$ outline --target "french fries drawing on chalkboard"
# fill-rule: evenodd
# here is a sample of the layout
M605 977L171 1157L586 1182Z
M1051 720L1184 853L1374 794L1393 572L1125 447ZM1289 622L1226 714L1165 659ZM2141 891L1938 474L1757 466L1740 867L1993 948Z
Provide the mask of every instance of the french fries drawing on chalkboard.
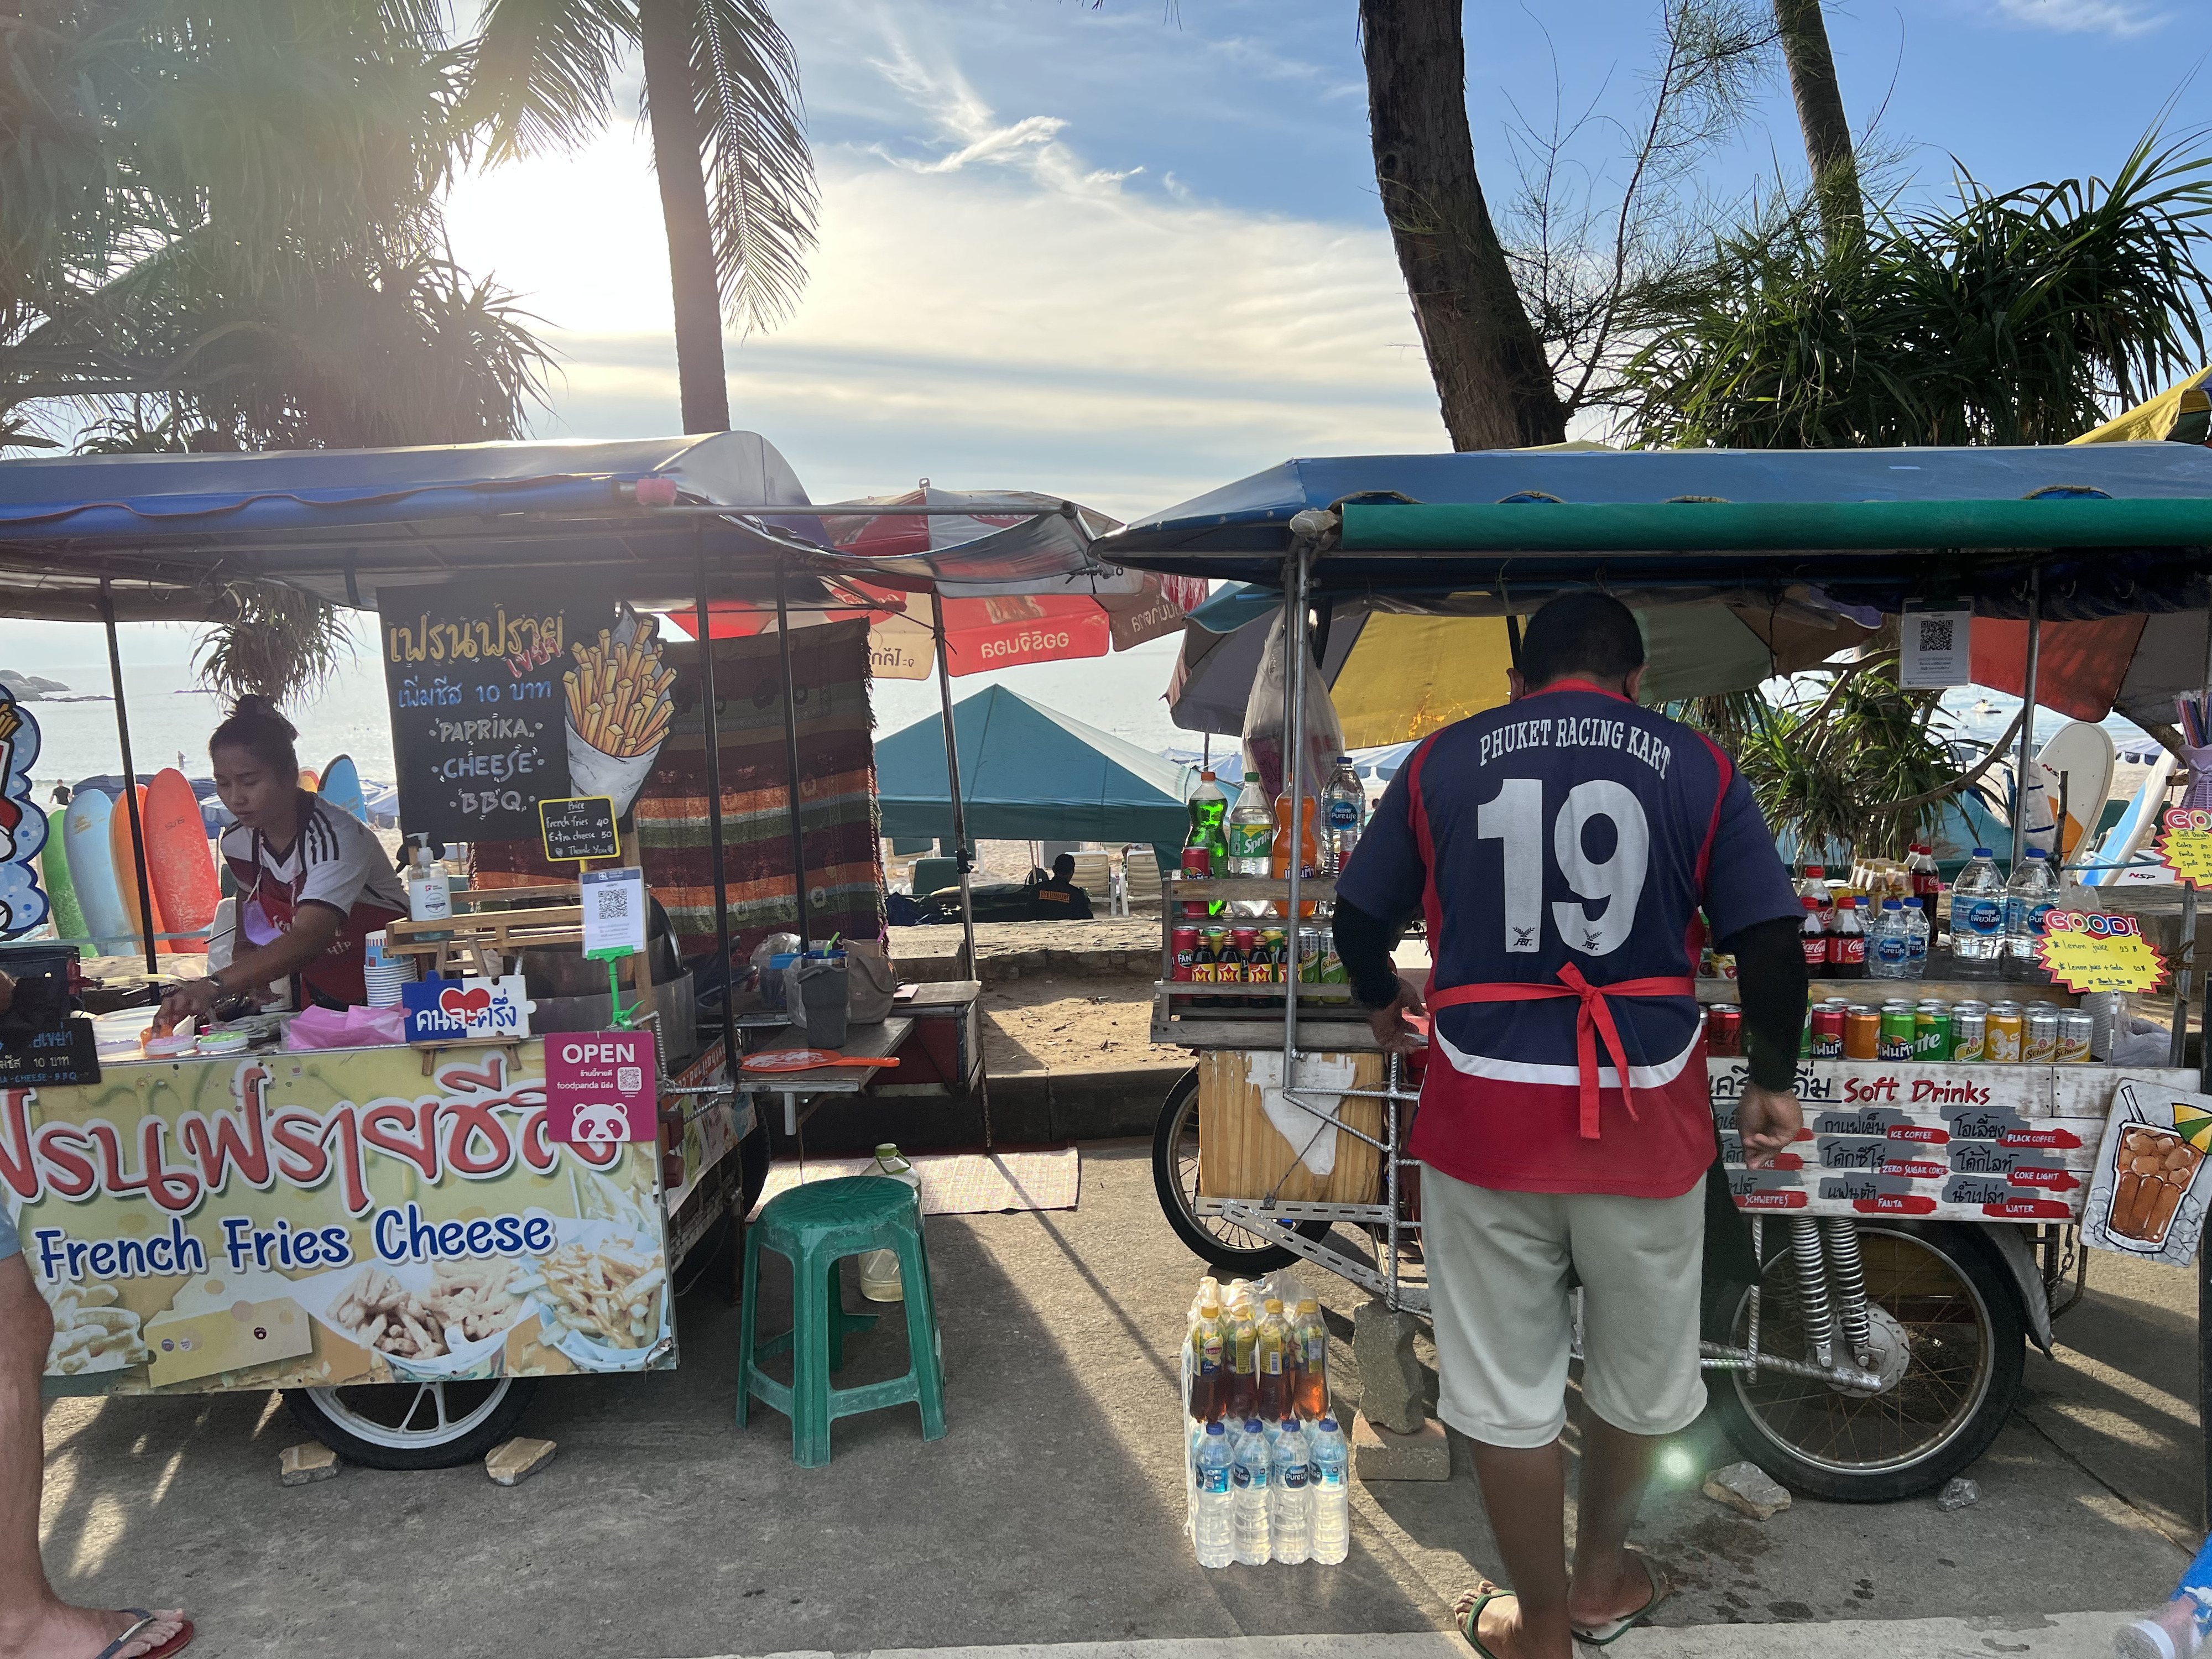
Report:
M575 666L564 674L571 785L580 793L611 796L617 817L628 811L670 726L674 706L668 692L676 672L662 666L658 617L639 615L625 605L615 628L599 629L596 642L571 645Z

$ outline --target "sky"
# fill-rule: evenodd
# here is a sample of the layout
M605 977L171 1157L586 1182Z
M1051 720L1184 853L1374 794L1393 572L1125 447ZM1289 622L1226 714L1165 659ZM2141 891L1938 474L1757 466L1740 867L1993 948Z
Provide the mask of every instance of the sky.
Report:
M799 55L823 209L809 286L785 325L727 345L732 420L777 445L817 501L908 487L923 477L951 488L1024 488L1073 497L1124 518L1164 507L1295 455L1442 450L1445 435L1375 193L1352 0L783 0L779 14ZM1852 124L1901 155L1911 189L1942 190L1956 161L1995 185L2112 170L2168 103L2175 131L2212 125L2212 15L2169 0L1856 0L1827 17ZM538 434L585 438L665 434L679 428L664 241L646 143L629 115L581 153L532 159L463 179L448 209L459 262L517 290L562 360ZM1473 0L1467 9L1468 107L1485 186L1496 204L1515 193L1512 131L1588 115L1572 156L1603 191L1644 95L1660 0L1585 0L1550 7ZM1786 84L1776 76L1697 183L1720 200L1803 164ZM1118 710L1131 735L1160 726L1166 661L1156 650L1052 672L1063 708ZM0 622L0 663L98 684L106 663L96 629ZM182 665L191 651L187 629L126 628L131 665ZM885 687L884 731L926 712L927 688ZM1039 696L1046 683L1017 670L1008 683Z

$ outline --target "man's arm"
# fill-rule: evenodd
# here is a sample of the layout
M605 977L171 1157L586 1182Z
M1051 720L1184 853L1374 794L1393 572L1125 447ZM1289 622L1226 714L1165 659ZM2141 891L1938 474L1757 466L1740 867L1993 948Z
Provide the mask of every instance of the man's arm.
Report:
M1419 1047L1419 1038L1405 1022L1404 1014L1424 1012L1423 1001L1398 975L1392 954L1403 933L1404 922L1390 926L1340 896L1335 905L1333 924L1337 952L1356 997L1370 1012L1370 1028L1385 1051L1410 1054Z
M1425 749L1418 749L1392 779L1338 883L1332 921L1338 956L1360 1001L1370 1009L1370 1027L1384 1051L1411 1054L1420 1048L1421 1038L1406 1024L1402 1015L1425 1012L1420 997L1400 981L1390 956L1406 925L1421 902L1429 876L1412 819L1411 777Z
M1793 1091L1809 982L1800 934L1802 923L1784 916L1753 924L1720 941L1716 949L1735 957L1749 1077L1737 1110L1737 1126L1750 1167L1765 1167L1802 1130L1804 1120Z

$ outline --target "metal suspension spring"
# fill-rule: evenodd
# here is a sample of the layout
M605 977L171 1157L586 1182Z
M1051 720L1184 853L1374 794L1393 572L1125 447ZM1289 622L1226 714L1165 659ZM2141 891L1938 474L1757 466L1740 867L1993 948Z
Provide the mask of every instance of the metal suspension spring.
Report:
M1826 1365L1833 1363L1834 1321L1830 1302L1821 1231L1813 1218L1791 1218L1790 1221L1791 1249L1797 1270L1799 1314L1806 1344L1817 1363Z
M1845 1346L1853 1359L1859 1360L1871 1350L1871 1334L1861 1250L1853 1219L1831 1217L1820 1221L1833 1279L1836 1319Z

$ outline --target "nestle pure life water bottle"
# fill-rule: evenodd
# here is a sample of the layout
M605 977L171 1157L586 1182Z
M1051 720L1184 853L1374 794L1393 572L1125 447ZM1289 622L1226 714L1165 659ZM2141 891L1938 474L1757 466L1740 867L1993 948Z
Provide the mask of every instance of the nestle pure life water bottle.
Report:
M2034 964L2037 942L2047 930L2048 916L2057 899L2057 880L2043 848L2030 848L2006 888L2006 950L2014 965L2023 967Z
M1312 1519L1311 1459L1307 1437L1295 1415L1284 1419L1274 1444L1273 1479L1271 1484L1273 1560L1292 1565L1308 1561L1311 1553Z
M1327 868L1332 876L1341 875L1361 836L1365 818L1365 795L1349 756L1339 756L1334 774L1322 794Z
M1208 1422L1195 1455L1197 1499L1194 1527L1196 1557L1200 1565L1209 1568L1226 1567L1234 1559L1234 1498L1232 1491L1233 1454L1221 1421Z
M1235 1441L1231 1476L1234 1501L1234 1560L1242 1565L1265 1565L1272 1557L1270 1504L1272 1452L1261 1419L1248 1419Z
M1992 852L1988 848L1975 848L1971 860L1954 884L1950 921L1953 956L1961 977L1995 977L2005 949L2007 898L2004 881L1996 870Z
M1910 963L1910 935L1900 901L1893 898L1884 900L1867 945L1867 969L1869 978L1901 979L1907 976Z
M1319 1564L1332 1565L1344 1561L1348 1554L1348 1508L1349 1448L1334 1418L1323 1416L1310 1431L1313 1443L1312 1467L1314 1470L1311 1559Z

